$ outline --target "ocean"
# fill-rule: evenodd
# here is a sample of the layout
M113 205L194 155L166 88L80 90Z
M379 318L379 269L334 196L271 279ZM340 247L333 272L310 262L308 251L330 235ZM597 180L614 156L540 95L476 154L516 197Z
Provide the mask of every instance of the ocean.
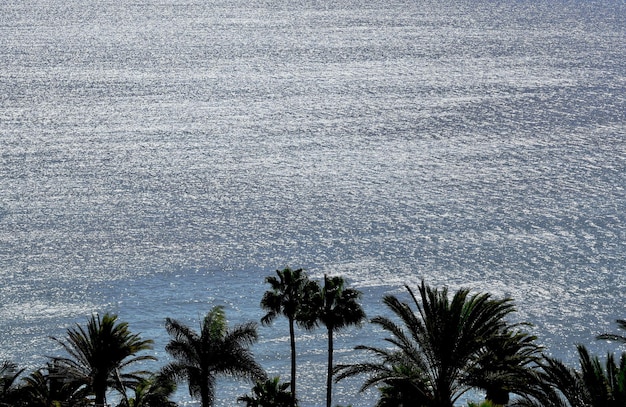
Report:
M626 3L622 1L572 1L251 0L5 0L0 3L0 357L31 370L43 365L49 356L63 354L50 337L63 337L68 328L85 322L92 313L114 312L144 337L154 339L155 369L167 361L164 319L171 316L195 327L210 308L223 304L231 325L260 320L264 278L285 267L302 267L318 281L326 274L341 275L363 293L362 304L368 316L387 315L381 300L386 293L408 299L404 285L415 287L423 280L434 287L466 288L516 300L515 321L528 321L548 353L575 364L575 343L584 343L599 354L623 348L594 340L596 334L616 331L615 318L626 318ZM325 396L325 334L320 330L297 333L299 360L298 389L302 407L321 406ZM283 320L259 329L260 340L253 350L268 373L289 380L288 330ZM346 363L362 357L351 349L358 344L379 344L384 334L368 324L341 332L336 341L336 361ZM377 393L358 394L359 379L336 384L334 403L373 407ZM219 380L217 406L230 406L252 387L250 383ZM195 405L181 384L177 397L181 405Z

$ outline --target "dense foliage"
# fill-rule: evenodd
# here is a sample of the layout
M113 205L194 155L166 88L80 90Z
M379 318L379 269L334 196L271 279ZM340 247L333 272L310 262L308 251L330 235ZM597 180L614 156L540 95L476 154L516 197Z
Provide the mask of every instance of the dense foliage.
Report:
M171 398L179 384L185 383L191 395L207 407L214 405L216 378L223 375L253 382L251 392L236 399L249 407L296 407L296 325L305 330L325 326L328 337L328 357L327 406L331 405L332 383L351 377L363 377L362 389L378 389L377 407L452 407L470 390L482 391L486 399L470 402L468 406L567 407L626 407L626 352L616 355L610 353L603 359L591 354L583 345L577 345L579 364L573 367L543 353L536 337L525 331L527 323L510 323L509 318L515 309L511 298L498 299L487 293L473 293L463 288L451 294L446 288L433 288L422 282L416 293L407 285L408 302L390 294L382 299L393 317L376 316L369 321L385 333L385 346L358 345L355 349L368 357L355 364L333 365L333 333L342 328L361 325L366 319L360 303L361 292L347 286L343 278L324 276L323 285L309 279L304 270L285 268L266 278L269 288L260 301L261 308L267 312L260 322L269 326L278 315L288 319L291 354L290 381L282 383L279 377L269 379L261 365L257 363L250 347L257 339L257 324L249 321L229 328L223 307L213 307L201 321L199 333L174 318L166 318L166 329L171 338L165 349L171 358L158 372L130 370L137 362L155 359L144 352L151 349L152 342L132 333L127 324L111 314L93 315L84 326L69 328L65 338L53 338L65 352L65 356L51 357L46 365L29 374L9 360L0 363L0 407L82 407L107 405L107 396L116 393L117 407L173 407L177 405ZM597 339L626 343L626 337L618 334L602 334ZM626 320L617 320L619 328L626 330Z

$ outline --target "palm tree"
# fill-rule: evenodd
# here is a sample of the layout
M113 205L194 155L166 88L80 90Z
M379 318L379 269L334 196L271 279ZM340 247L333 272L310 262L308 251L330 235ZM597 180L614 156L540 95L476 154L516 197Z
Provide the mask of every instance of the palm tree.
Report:
M385 386L387 394L394 394L391 390L395 387L402 389L402 394L408 394L413 401L413 405L433 407L451 407L458 398L472 387L468 383L468 374L476 370L481 353L488 343L502 333L507 325L505 317L515 310L510 299L495 300L488 294L471 294L467 289L459 289L450 301L447 288L439 290L429 287L422 281L419 291L419 301L410 288L406 287L417 310L415 313L410 305L391 295L384 296L383 302L401 320L401 325L386 317L376 317L371 321L391 335L385 339L392 348L381 348L366 346L356 347L373 355L369 362L337 366L337 380L361 374L370 375L360 390L376 386Z
M163 374L155 374L150 377L142 380L134 387L134 397L128 398L125 389L122 385L120 392L124 395L118 407L177 407L176 403L170 400L170 398L176 390L176 383L169 377Z
M477 364L467 373L465 383L472 386L486 391L486 401L496 405L508 405L510 398L509 393L524 395L531 392L537 376L536 365L540 358L541 347L535 343L536 337L512 326L487 341L484 348L478 352Z
M289 267L282 270L276 270L277 276L269 276L265 279L266 283L270 284L270 290L266 291L263 296L261 302L261 307L268 312L261 320L263 325L270 325L278 315L283 315L288 319L290 340L291 356L291 393L293 401L292 406L296 405L296 355L295 332L294 326L298 319L299 314L305 301L306 288L309 283L309 279L303 269L292 270Z
M626 405L626 352L622 353L618 365L613 354L608 353L604 366L597 356L590 355L588 350L582 345L578 345L577 349L579 356L580 369L571 368L559 360L551 357L545 357L541 364L542 370L534 394L517 401L511 405L518 407L622 407Z
M274 377L273 379L269 379L264 382L257 382L253 389L252 388L253 395L246 395L238 398L238 401L246 403L246 407L289 407L294 405L292 394L287 389L290 385L289 381L281 384L279 381L279 377Z
M358 301L361 296L361 291L345 287L345 281L341 276L329 277L325 274L323 289L315 283L309 288L312 292L302 315L303 323L308 326L312 326L320 322L327 328L328 338L327 394L326 399L326 406L331 407L332 393L333 360L334 342L333 336L335 332L352 325L359 326L365 319L365 314Z
M379 387L380 397L375 407L390 407L423 406L426 399L424 395L427 390L416 386L416 384L424 383L424 380L420 380L414 377L418 373L405 363L399 363L388 370L380 370L379 373L382 385Z
M78 324L75 328L68 329L66 341L51 338L59 343L70 356L63 358L55 358L54 360L68 375L74 381L84 384L95 397L95 405L102 405L106 403L106 391L115 384L119 376L128 384L134 383L147 373L146 371L138 371L120 374L121 370L132 364L143 361L156 359L151 355L134 356L141 351L152 349L153 340L142 340L138 334L133 334L129 331L127 322L117 322L117 315L106 313L101 319L99 315L93 315L87 324L87 330Z
M206 315L201 324L199 334L180 322L170 318L166 318L166 330L172 338L166 346L166 350L175 360L167 365L162 372L176 380L187 380L191 396L200 398L202 407L212 407L215 400L215 386L217 376L224 375L255 380L265 380L266 376L264 370L255 360L249 348L258 338L255 324L251 322L246 324L236 326L230 331L228 327L223 306L216 306Z
M61 405L70 405L76 407L85 407L91 402L88 398L89 393L87 387L78 381L73 380L69 380L65 373L58 368L54 362L47 364L46 368L37 370L22 379L23 383L20 389L20 399L23 404L32 407L55 407Z
M17 364L11 361L5 360L0 365L0 406L12 406L17 395L17 390L14 385L16 383L18 376L25 370L23 369L18 370Z

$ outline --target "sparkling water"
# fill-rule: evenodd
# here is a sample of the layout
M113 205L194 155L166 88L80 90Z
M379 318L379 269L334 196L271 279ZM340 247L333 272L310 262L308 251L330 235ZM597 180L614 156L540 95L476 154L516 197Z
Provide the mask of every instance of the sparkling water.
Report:
M213 305L224 305L231 325L259 319L265 277L286 266L305 268L314 279L337 273L363 292L363 305L369 317L387 313L380 301L385 293L406 297L404 285L416 286L422 279L433 286L466 287L516 299L516 319L529 321L550 354L575 362L574 343L583 343L601 353L619 348L594 341L595 334L616 330L614 319L626 317L626 192L626 4L622 1L517 1L195 0L4 0L0 7L0 356L33 370L61 351L49 337L63 337L67 328L86 321L93 312L115 312L136 332L155 340L156 368L166 362L164 319L171 316L195 327ZM303 407L323 405L326 355L324 329L298 333L299 394ZM288 330L283 320L262 328L254 353L269 373L289 380ZM335 341L338 362L357 361L354 345L380 343L383 333L368 325L343 332ZM357 394L361 380L345 381L335 387L335 403L373 406L376 393ZM232 406L252 385L225 380L218 383L218 406ZM178 401L193 405L181 384Z

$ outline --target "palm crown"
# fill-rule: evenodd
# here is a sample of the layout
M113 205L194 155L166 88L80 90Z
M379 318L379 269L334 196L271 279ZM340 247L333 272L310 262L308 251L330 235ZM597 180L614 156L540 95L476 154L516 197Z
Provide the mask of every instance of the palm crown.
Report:
M256 324L252 323L238 325L231 329L228 328L223 307L216 306L204 317L199 334L180 322L170 318L166 318L166 329L172 338L165 349L175 360L167 365L164 369L165 374L178 380L187 380L191 396L200 398L203 407L209 407L213 405L215 398L215 383L217 376L223 375L254 380L260 380L266 377L264 370L255 360L249 347L257 340Z
M318 283L312 282L308 287L308 300L302 314L302 322L309 327L315 326L321 322L327 329L328 338L327 390L326 403L327 407L331 406L332 392L333 358L334 344L334 332L352 325L360 326L365 319L365 313L359 302L361 291L346 287L344 279L339 276L330 277L324 275L324 287L319 287Z
M284 315L288 319L290 339L291 363L291 379L290 384L291 388L292 406L296 406L296 356L295 333L294 324L304 325L301 319L302 310L308 300L307 295L310 282L306 274L302 268L294 270L286 267L285 269L276 271L277 276L268 276L265 281L270 285L270 290L266 291L263 296L261 302L261 307L268 312L261 320L262 324L267 325L271 324L278 315Z
M458 290L450 300L447 288L439 290L430 288L423 281L419 289L419 301L410 288L406 287L417 311L413 310L409 303L401 302L397 297L389 295L384 297L384 303L400 320L402 325L389 318L380 316L372 319L372 323L377 324L391 335L385 339L392 347L388 348L361 346L356 348L373 354L377 360L337 367L337 380L360 374L370 375L363 385L363 390L373 386L382 386L385 405L399 405L403 402L409 401L431 407L451 407L458 398L469 389L466 381L469 373L479 364L481 352L490 340L497 337L506 327L505 317L515 309L509 299L495 300L487 294L471 294L467 289Z
M87 330L79 325L72 329L68 329L66 341L62 341L54 338L65 350L71 356L55 359L66 372L70 378L85 385L95 396L95 404L102 404L106 403L106 390L120 380L125 383L135 383L147 372L139 371L128 373L120 373L121 370L130 365L145 360L155 360L151 355L134 356L141 351L151 349L153 340L142 340L138 334L133 334L129 331L127 322L117 322L117 316L108 313L101 317L97 315L92 316L87 325Z

